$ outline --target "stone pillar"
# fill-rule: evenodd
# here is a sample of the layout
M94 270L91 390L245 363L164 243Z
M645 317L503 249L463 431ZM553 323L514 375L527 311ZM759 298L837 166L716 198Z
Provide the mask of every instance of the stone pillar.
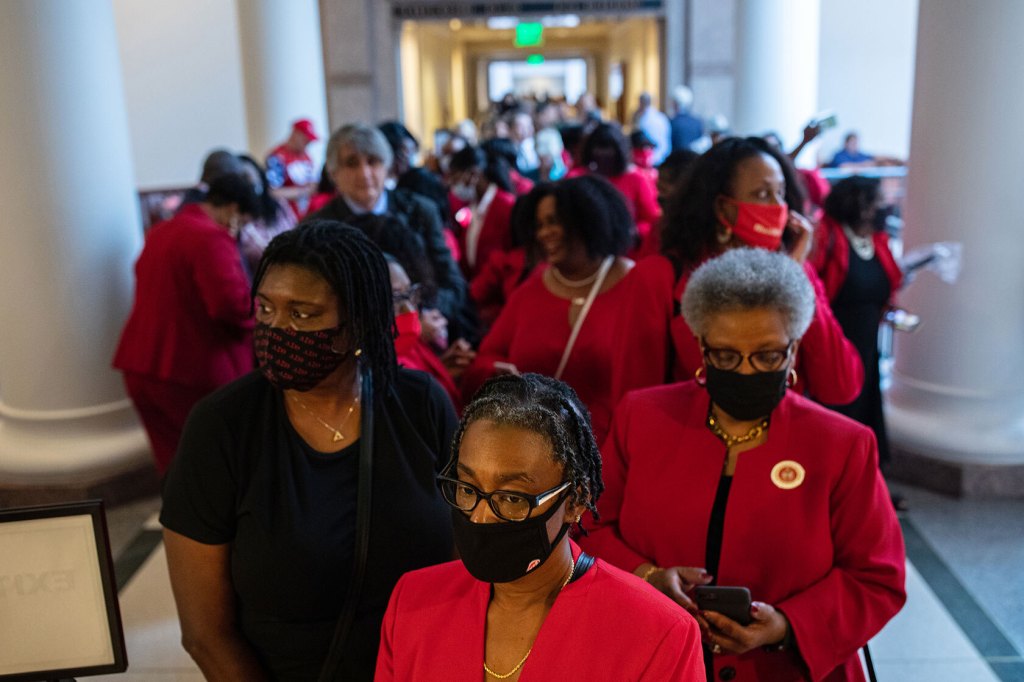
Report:
M922 325L913 335L899 334L888 415L899 475L952 493L1024 496L1024 266L1024 235L1021 231L1024 202L1016 160L1024 146L1024 90L1018 86L1024 67L1024 48L1018 32L1024 24L1024 3L1012 0L966 3L955 0L931 0L920 2L905 239L908 248L928 241L963 241L964 264L960 279L953 287L923 272L900 297L901 304L922 317Z
M134 192L128 128L118 57L113 11L109 0L6 0L0 11L0 206L0 447L0 486L46 484L148 465L148 445L110 361L131 303L133 287L132 264L142 242L138 205Z
M290 131L290 123L299 118L311 118L324 141L329 134L327 115L319 8L317 0L239 0L237 4L244 82L249 150L260 160L271 148L285 139ZM322 142L310 149L322 149Z
M778 132L788 147L798 142L804 125L816 113L817 99L820 22L820 0L738 0L737 12L735 113L732 128L739 135L760 135L770 130Z

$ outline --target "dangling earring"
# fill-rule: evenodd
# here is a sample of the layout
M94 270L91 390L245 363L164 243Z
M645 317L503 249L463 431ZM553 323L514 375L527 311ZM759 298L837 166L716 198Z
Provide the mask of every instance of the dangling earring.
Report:
M798 376L795 368L791 368L788 374L786 383L788 388L793 388L797 384L798 380Z
M704 377L704 369L703 365L698 367L694 374L694 380L697 385L702 386L706 386L706 377Z
M731 237L731 231L727 230L716 230L716 237L719 244L724 245L730 241Z

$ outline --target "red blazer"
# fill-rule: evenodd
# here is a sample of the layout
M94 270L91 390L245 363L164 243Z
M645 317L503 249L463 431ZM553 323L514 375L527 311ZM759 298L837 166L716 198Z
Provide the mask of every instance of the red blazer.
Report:
M582 577L567 585L557 597L520 672L520 682L559 680L599 680L667 682L704 682L705 675L696 622L648 584L598 559ZM375 682L438 682L450 680L483 680L486 613L491 586L472 577L459 560L407 573L397 583L384 617ZM578 557L579 547L573 546L573 556Z
M715 655L715 668L734 666L737 680L805 680L808 669L812 680L864 680L856 651L884 626L904 604L905 554L901 532L878 467L876 444L871 430L790 391L772 414L766 443L740 454L727 503L717 584L749 587L753 598L783 610L791 625L799 653L752 651L741 656ZM601 520L581 544L586 551L630 572L645 561L661 566L704 566L707 531L726 447L705 425L710 398L694 381L631 392L617 408L611 434L601 449L605 490L597 505ZM772 469L785 459L799 463L806 473L803 483L785 490L773 483Z
M834 300L845 281L849 266L849 250L848 241L839 223L825 214L820 222L815 233L815 243L810 260L823 283L829 301ZM875 252L889 280L893 298L902 283L902 273L890 250L888 234L883 231L877 231L873 236Z
M540 266L529 279L516 289L481 344L475 360L462 377L462 395L470 396L493 374L495 361L510 362L522 372L533 372L554 376L571 332L569 321L570 301L555 296L544 285L542 274L546 266ZM611 288L597 296L586 320L561 378L573 388L590 411L595 436L599 444L607 432L615 402L612 391L612 379L615 374L614 359L626 354L618 350L629 343L636 329L622 323L623 312L633 305L633 273L629 272ZM640 328L645 323L641 318L637 323Z
M123 331L113 362L115 368L140 374L155 379L202 389L214 389L251 371L254 363L251 338L250 290L235 241L226 230L210 219L198 203L184 206L176 216L151 228L135 266L136 288L133 306Z
M462 259L462 268L467 280L472 279L484 266L493 252L497 251L506 252L512 249L510 225L511 213L517 197L513 194L497 188L496 192L486 211L477 243L475 264L471 267L467 259L467 240L469 225L459 231L459 249Z
M804 269L815 291L815 311L810 325L802 338L796 365L799 381L794 388L799 392L805 391L816 400L833 405L847 404L859 396L864 380L864 367L858 352L844 334L833 314L822 284L811 264L805 261ZM690 379L701 363L699 344L681 315L672 319L672 335L677 353L676 380ZM677 282L676 293L680 300L688 277L684 276Z

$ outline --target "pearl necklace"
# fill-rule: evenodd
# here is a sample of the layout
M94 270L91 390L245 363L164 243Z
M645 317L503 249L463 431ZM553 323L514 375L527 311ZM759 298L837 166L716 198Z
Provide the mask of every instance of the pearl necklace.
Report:
M844 225L843 230L855 253L863 260L867 261L874 258L875 252L874 242L871 236L864 237L855 233L848 227Z
M483 667L486 674L497 679L505 679L509 678L519 671L524 665L529 656L532 652L532 646L526 654L516 665L511 671L505 674L499 674L495 672L484 662ZM575 561L571 556L570 561L571 563L569 572L559 589L559 593L562 591L571 579L575 570Z
M600 272L600 268L590 276L579 280L573 280L566 277L558 270L557 266L552 266L548 269L552 277L560 284L568 288L580 288L592 284L597 278Z

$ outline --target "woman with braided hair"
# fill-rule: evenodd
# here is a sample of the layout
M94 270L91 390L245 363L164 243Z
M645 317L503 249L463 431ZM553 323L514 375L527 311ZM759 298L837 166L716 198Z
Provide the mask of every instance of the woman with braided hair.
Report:
M496 377L485 384L465 410L452 447L452 458L438 482L451 510L455 541L461 560L408 573L396 585L383 623L376 682L428 680L537 680L574 679L667 682L704 680L696 621L652 587L602 561L585 555L567 534L586 509L593 512L602 489L601 461L586 409L570 386L549 377L529 373Z
M319 220L278 236L267 246L254 278L256 356L261 367L198 403L186 424L177 457L166 479L161 517L171 579L186 648L209 680L370 680L373 676L381 622L389 593L402 573L452 558L450 516L433 482L457 422L444 390L424 374L397 368L392 338L394 322L389 273L382 253L361 231L335 221Z

